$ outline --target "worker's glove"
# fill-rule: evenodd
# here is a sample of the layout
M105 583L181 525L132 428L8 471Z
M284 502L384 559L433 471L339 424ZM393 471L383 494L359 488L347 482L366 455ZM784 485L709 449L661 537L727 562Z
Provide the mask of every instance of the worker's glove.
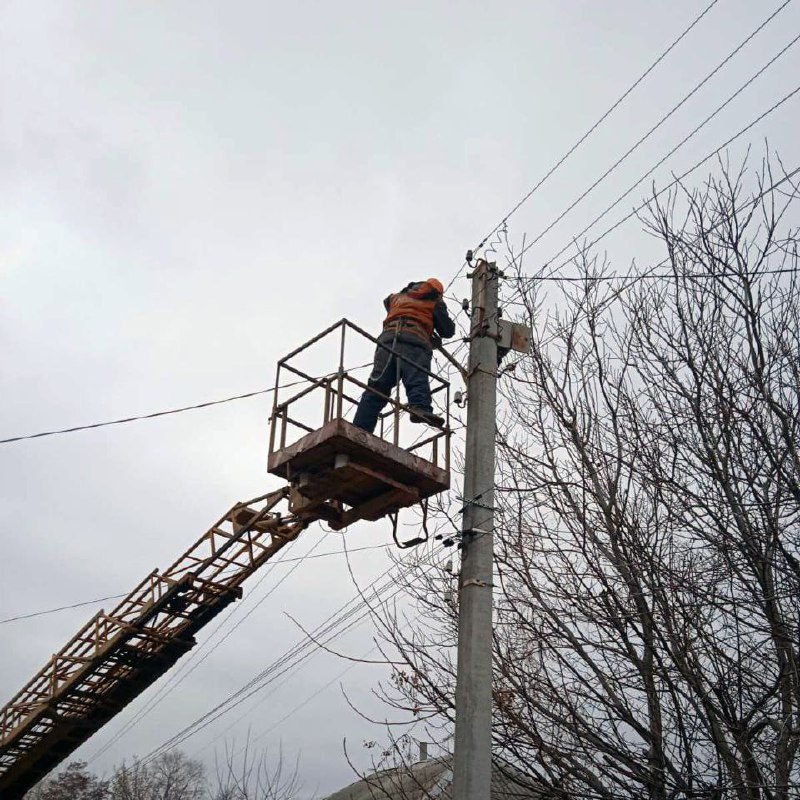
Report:
M436 334L433 334L431 340L431 345L433 349L440 349L443 343L441 337Z

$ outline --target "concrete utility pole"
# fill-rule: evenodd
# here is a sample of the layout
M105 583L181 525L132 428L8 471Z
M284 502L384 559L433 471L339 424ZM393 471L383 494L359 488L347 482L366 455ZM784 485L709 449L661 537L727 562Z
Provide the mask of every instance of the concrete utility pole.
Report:
M490 800L491 778L492 652L492 600L496 406L498 311L498 273L495 265L479 259L472 274L472 292L470 346L467 386L467 424L465 457L462 554L459 587L458 659L457 668L453 800Z

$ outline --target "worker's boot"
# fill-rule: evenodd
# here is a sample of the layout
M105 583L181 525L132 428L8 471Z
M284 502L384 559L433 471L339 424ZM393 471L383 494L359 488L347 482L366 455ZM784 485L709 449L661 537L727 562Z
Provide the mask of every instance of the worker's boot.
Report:
M410 422L418 424L427 424L441 429L444 425L444 418L431 412L416 406L412 406L410 409Z

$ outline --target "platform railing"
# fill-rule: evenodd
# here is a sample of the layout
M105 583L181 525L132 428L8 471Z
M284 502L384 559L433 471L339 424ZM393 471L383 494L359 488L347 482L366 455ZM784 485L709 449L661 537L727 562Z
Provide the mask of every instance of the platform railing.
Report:
M374 435L396 446L401 447L449 471L450 465L450 383L430 370L422 368L347 319L341 319L295 349L278 361L269 442L269 456L335 419L347 419L355 409L363 392L370 391L387 401L386 409L380 414ZM399 362L427 374L430 384L432 397L440 408L445 421L442 429L425 426L415 440L407 444L401 443L401 422L404 414L411 414L411 408L401 400L401 383L399 379L391 396L369 388L368 383L352 374L357 370L371 366L371 362L354 366L350 346L356 338L362 348L367 340L375 348L394 354ZM321 349L332 345L338 353L338 362L333 370L320 375L298 365L301 357L310 356L315 348ZM309 413L308 402L312 397L320 399ZM298 388L295 382L299 379L305 384ZM430 447L429 456L424 455L426 447Z

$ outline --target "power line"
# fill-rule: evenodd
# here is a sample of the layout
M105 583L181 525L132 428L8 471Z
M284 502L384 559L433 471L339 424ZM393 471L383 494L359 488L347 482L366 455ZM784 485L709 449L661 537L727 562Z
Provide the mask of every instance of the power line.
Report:
M278 389L300 384L304 381L298 381L278 387L273 387L226 398L173 409L97 423L41 432L35 434L23 435L0 440L0 444L7 444L20 441L76 432L122 424L164 416L226 403L237 400L244 399L272 392Z
M132 719L127 722L115 735L90 757L89 761L94 761L108 751L111 747L145 718L150 712L182 683L244 623L246 619L262 605L292 573L304 561L327 556L341 556L343 551L332 551L324 553L313 553L314 549L320 545L325 538L323 535L304 555L293 558L285 558L271 563L271 569L263 574L250 593L250 597L273 569L283 564L294 562L295 566L284 575L262 598L217 641L197 660L203 648L208 646L219 631L224 628L234 615L245 607L240 604L235 604L226 616L222 619L214 630L198 649L193 651L190 658ZM376 549L385 549L388 545L374 545L356 548L347 552L357 552Z
M281 675L280 668L285 670L299 665L315 652L315 644L305 640L274 662L249 682L152 752L146 758L150 760L162 752L174 748L247 700ZM354 618L363 603L358 603L328 624L321 635L330 634L323 644L328 644L338 638L368 616L369 610ZM388 580L381 589L382 593L395 586L394 581ZM314 638L320 641L321 637L318 631L314 631ZM402 589L397 589L388 599L399 593ZM337 627L341 629L334 633Z
M33 611L29 614L20 614L19 616L0 619L0 625L4 625L9 622L37 617L42 617L48 614L55 614L61 611L68 611L73 608L79 608L103 603L107 600L120 600L128 594L112 594L107 597L99 597L95 600L86 600L67 606L59 606L55 608L49 608L42 611ZM283 564L288 564L294 561L303 561L314 558L325 558L331 556L338 556L342 555L342 550L331 550L325 553L314 553L294 558L283 558L273 565L277 567ZM370 544L363 547L356 547L346 552L351 553L359 553L365 550L384 550L389 546L384 544Z
M797 94L800 90L800 84L714 150L656 192L647 200L637 206L630 212L607 229L590 243L586 245L586 249L592 248L609 234L634 217L651 202L670 189L676 186L689 175L710 160ZM555 279L556 274L571 263L572 259L568 258L552 269L549 275L536 277L532 276L519 276L516 280L523 282L531 282ZM800 166L777 182L771 187L758 195L756 202L783 183L790 179L800 171ZM571 246L571 242L555 255L551 261L555 259ZM522 256L528 249L527 244L515 258ZM661 262L647 272L652 272L667 262ZM635 279L643 278L643 274L639 274Z
M713 0L689 25L658 57L612 105L548 171L510 210L503 218L483 239L475 249L476 251L481 248L534 193L540 188L587 139L645 79L668 54L673 50L716 4L719 0Z
M291 665L291 659L297 659L308 647L308 642L304 640L289 649L242 687L212 709L149 754L146 759L152 759L160 752L174 746L200 729L248 698L253 693L267 684L257 685L264 681L281 666ZM316 627L313 633L317 637L330 632L350 618L359 608L358 598L354 598L346 603ZM372 582L371 587L388 575L389 569ZM387 581L381 588L375 591L377 596L392 584Z
M675 278L675 273L662 273L645 272L641 273L614 274L591 276L561 276L555 275L538 278L523 278L519 280L529 282L601 282L617 280L654 280L671 279ZM800 274L800 266L797 267L754 270L707 272L689 273L678 277L690 279L736 277L757 277L761 275L780 274ZM664 266L662 261L658 266Z
M0 620L0 624L6 624L11 622L33 618L66 610L78 608L99 603L110 600L120 599L127 596L125 593L117 595L104 597L93 600L79 602L74 604L62 606L37 612L34 612L7 618Z
M195 410L270 393L306 383L306 379L292 382L225 398L173 409L102 422L62 429L46 431L32 434L0 439L0 444L7 444L15 442L82 431L127 423L181 413L186 411ZM372 365L371 362L352 368L352 372ZM332 373L323 377L330 377L336 373Z
M572 244L576 240L583 236L599 221L603 218L638 187L648 177L671 156L731 102L746 88L759 77L779 58L800 40L800 35L798 35L759 70L744 84L716 109L702 122L664 156L650 169L605 209L581 231L573 237L573 242L568 243L551 258L551 262L563 254ZM529 249L533 242L524 249ZM714 155L720 151L715 151Z
M253 397L272 392L280 388L285 388L303 383L302 380L279 387L273 387L226 398L173 409L91 424L12 437L0 440L0 444L7 444L20 441L70 433L127 423L170 415Z
M365 598L364 592L343 606L315 629L312 633L314 640L305 639L282 655L245 685L150 753L144 760L150 761L161 753L172 749L245 701L268 685L289 669L296 668L316 651L317 643L325 636L329 637L320 643L327 645L367 618L371 612L368 603L372 601L388 601L403 591L402 586L398 588L396 578L389 577L391 566L370 584L366 590L372 589L370 596ZM420 564L410 563L406 570L406 574ZM387 578L379 588L373 588L382 578ZM367 610L356 616L363 606L367 606ZM433 559L436 554L430 553L428 559ZM390 596L383 597L388 591Z
M619 297L626 291L636 284L667 264L670 261L668 257L644 272L631 276L629 281L616 289L603 301L605 305ZM749 201L748 205L753 209L766 196L775 191L783 184L790 181L796 175L800 174L800 165L777 181L770 186L760 192ZM536 347L542 347L555 339L555 333L550 338L537 343ZM527 282L534 282L540 279L530 277L526 278L522 277L517 279L521 284ZM515 293L514 298L522 293L524 289L521 285ZM709 230L713 230L725 220L720 220Z
M304 560L312 555L314 549L320 545L324 537L320 538L304 555L294 559L295 565L273 586L265 594L233 627L228 629L223 637L217 641L198 660L199 653L210 644L215 636L244 606L236 603L203 643L177 671L172 673L169 680L132 719L127 722L114 736L92 755L90 761L94 761L101 756L126 734L135 727L161 702L193 673L266 599L268 599ZM261 575L250 596L277 566L285 562L281 559L269 564L269 568Z
M0 620L0 625L55 613L96 604L107 601L121 599L127 596L126 594L118 594L72 604L6 618ZM292 562L341 555L342 551L329 551L322 553L311 554L304 556L282 559L274 564L274 566ZM372 545L347 550L351 553L379 549L384 549L389 545Z
M527 245L527 250L538 242L594 189L607 177L694 95L735 56L772 20L792 1L785 1L736 47L704 78L639 139L574 201ZM693 135L741 91L772 63L771 61L713 114L704 121L687 139ZM773 61L789 48L787 46Z
M251 740L255 742L261 739L292 716L303 708L316 697L342 678L353 669L366 659L370 657L379 647L375 644L358 659L349 664L346 668L320 687L294 707L276 722L266 729L262 731ZM230 727L220 735L212 740L203 749L207 749L210 745L215 743ZM404 628L408 627L411 622L407 622L406 624L398 628L398 632ZM254 708L259 704L266 698L262 698Z
M273 568L281 564L295 562L295 566L251 609L245 617L240 620L195 664L175 682L173 677L173 685L167 684L134 719L130 721L101 748L88 759L90 763L97 759L134 727L193 671L242 624L247 617L255 611L302 562L309 559L343 555L342 551L331 551L323 553L312 553L313 549L322 543L323 537L303 556L282 559L272 564ZM25 619L68 609L124 597L127 595L116 595L70 605L35 613L0 620L0 624L17 620ZM353 553L377 549L385 549L388 545L372 545L352 549L347 552ZM214 632L213 636L241 606L236 605ZM265 573L260 582L270 573ZM197 656L199 650L192 655ZM204 644L208 645L209 639Z
M289 654L289 659L282 659L280 663L275 662L266 670L267 674L259 677L215 707L148 754L146 760L151 761L162 753L173 749L243 703L280 677L283 673L280 668L284 670L294 667L295 671L316 651L309 648L301 648ZM324 640L323 644L329 644L361 622L369 615L367 611Z
M299 656L294 662L289 665L292 669L284 676L284 680L254 704L250 712L245 712L219 736L215 737L214 741L218 740L224 733L236 724L246 713L250 713L279 689L302 667L304 662L320 652L315 642L311 642L314 648ZM352 620L344 627L320 644L326 646L346 633L359 627L369 618L371 611L368 609ZM280 671L263 684L254 688L243 698L221 713L225 713L259 692L269 684L281 677ZM387 602L395 598L404 591L403 587L399 587L380 600ZM187 735L192 736L223 715L219 714ZM317 695L329 685L328 684L315 692L313 696ZM181 739L175 745L171 745L170 749L185 740ZM299 709L297 706L287 717ZM394 587L394 581L390 581L390 586ZM307 703L301 703L301 707ZM312 698L307 698L307 702Z
M253 738L253 742L257 741L261 739L277 727L286 721L303 708L310 702L335 683L343 678L346 674L354 669L358 665L357 661L350 664L343 670L308 696L294 707L276 722ZM377 648L377 644L363 654L362 659L366 659L374 653Z
M250 710L245 712L202 747L198 752L203 752L222 738L225 734L239 723L247 714L251 714L270 697L285 685L289 679L301 669L304 662L301 661L286 675L283 680L251 706ZM357 661L352 663L343 671L333 679L314 692L271 727L254 738L252 742L258 740L298 711L326 689L334 682L358 665ZM353 629L360 626L364 618L363 616L348 629ZM374 645L362 658L366 658L377 649ZM305 661L309 660L320 650L314 650L306 657Z
M644 80L667 55L672 51L718 2L718 0L713 1L705 8L639 77L548 171L507 213L483 238L473 249L473 253L479 251L489 240L493 236L505 226L508 220L566 161L589 137L623 102ZM461 274L465 268L469 266L468 262L464 261L459 269L444 289L447 291Z

